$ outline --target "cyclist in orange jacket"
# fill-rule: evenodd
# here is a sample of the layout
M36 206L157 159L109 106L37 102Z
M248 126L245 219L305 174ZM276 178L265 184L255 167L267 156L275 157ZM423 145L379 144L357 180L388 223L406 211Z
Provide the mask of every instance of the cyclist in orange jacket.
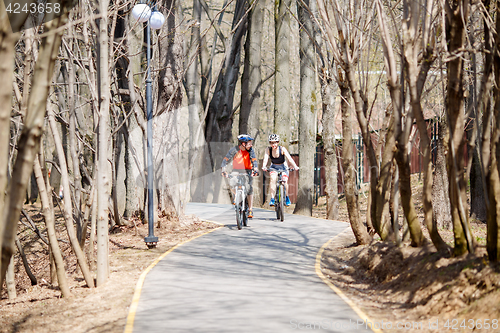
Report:
M253 187L252 185L253 181L252 176L258 175L258 164L255 153L252 147L253 145L253 138L245 134L238 135L238 146L231 148L221 163L222 172L223 176L227 177L226 166L232 159L233 167L233 171L243 172L244 170L248 175L248 180L249 188L247 194L248 207L249 209L248 217L253 219L253 213L252 209L253 205Z

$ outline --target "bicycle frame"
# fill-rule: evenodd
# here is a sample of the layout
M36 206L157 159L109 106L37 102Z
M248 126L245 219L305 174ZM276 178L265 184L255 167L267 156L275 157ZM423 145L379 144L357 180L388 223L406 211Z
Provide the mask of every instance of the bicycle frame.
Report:
M284 202L287 194L286 193L285 182L282 177L283 171L278 171L278 177L276 187L275 207L276 215L278 220L284 221Z
M248 220L248 212L247 197L246 199L247 193L247 188L246 190L247 183L247 179L248 175L245 173L240 173L236 176L232 175L228 175L228 178L232 178L237 177L237 182L234 188L234 199L236 215L236 219L238 230L241 230L242 226L247 226Z

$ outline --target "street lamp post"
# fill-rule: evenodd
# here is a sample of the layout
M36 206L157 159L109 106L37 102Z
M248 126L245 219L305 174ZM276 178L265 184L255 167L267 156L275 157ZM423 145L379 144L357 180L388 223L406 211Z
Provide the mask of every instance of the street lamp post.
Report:
M146 88L146 95L147 131L147 181L148 213L148 235L144 240L148 248L155 248L159 238L154 236L154 189L153 168L153 133L152 120L153 116L152 99L152 82L150 70L151 50L151 28L160 29L164 22L164 16L153 7L153 11L147 4L140 3L133 7L132 14L137 21L142 23L147 22L146 32L147 52Z

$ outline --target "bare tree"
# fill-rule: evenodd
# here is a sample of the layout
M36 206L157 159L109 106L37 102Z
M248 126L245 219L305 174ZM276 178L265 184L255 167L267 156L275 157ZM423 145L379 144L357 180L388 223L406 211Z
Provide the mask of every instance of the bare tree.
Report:
M291 138L289 138L290 126L290 105L291 101L290 64L289 56L290 50L290 15L289 11L291 7L292 0L280 0L275 2L275 6L274 10L275 16L275 66L274 99L274 133L280 134L281 144L287 148Z
M247 22L248 18L247 14L248 4L246 0L236 0L236 4L235 9L232 26L232 32L226 44L228 48L225 54L224 64L220 72L213 95L208 107L205 135L207 143L216 142L230 142L232 135L233 114L234 114L233 106L235 89L235 84L239 76L242 40L247 31ZM211 159L212 169L221 162L211 153Z
M333 68L325 63L318 71L320 78L322 106L322 134L324 154L325 174L326 216L327 219L337 219L339 212L338 187L338 169L336 137L335 118L336 105L335 101L336 95L335 93L338 87L336 80L333 76ZM329 63L329 60L324 61Z
M403 29L404 57L406 64L411 108L420 133L420 145L423 156L424 175L423 194L424 221L430 234L433 243L438 250L447 250L449 248L439 235L436 222L433 218L432 195L432 188L433 180L431 156L431 144L427 129L427 124L424 118L421 102L423 88L430 68L435 58L434 48L436 47L436 38L431 38L435 33L434 22L437 10L434 2L430 0L420 2L414 1L409 5L408 1L404 1L405 15ZM424 23L421 31L419 26L420 22ZM416 215L414 208L411 213ZM413 224L409 224L411 229ZM405 175L401 178L405 179Z
M94 287L94 281L89 269L83 252L77 237L74 226L72 213L73 211L67 163L63 145L58 133L54 112L50 104L48 107L48 118L59 160L59 164L61 173L61 180L64 196L64 205L63 216L64 218L68 236L73 251L77 257L78 263L86 282L89 287Z
M108 31L108 0L103 0L98 2L98 9L101 16L99 23L98 65L99 93L99 105L97 133L98 138L97 145L97 200L97 224L96 228L97 236L97 264L96 285L100 286L105 283L109 275L108 251L108 226L109 220L108 215L109 206L108 202L110 195L110 166L108 161L110 141L109 127L110 107L110 89Z
M449 175L451 211L455 240L454 255L460 255L469 252L474 253L474 241L470 232L468 217L466 186L464 171L464 160L459 152L463 152L465 143L463 132L465 124L464 99L464 84L463 80L464 70L464 61L460 55L465 44L465 29L470 7L469 0L445 1L446 19L446 35L448 42L448 52L450 57L447 63L447 74L448 84L446 96L446 107L450 132L450 137L448 149L448 165Z
M499 223L500 217L498 213L500 206L499 194L500 192L499 148L500 138L500 129L499 125L500 115L500 92L498 85L500 82L500 58L497 53L500 48L500 39L498 33L500 26L500 21L498 15L496 15L495 22L495 27L489 25L493 22L488 14L484 12L485 47L486 51L484 68L481 89L484 90L484 94L478 98L479 105L478 111L483 113L482 130L481 155L482 161L482 170L485 180L484 184L487 194L486 200L487 214L487 248L488 256L491 261L498 261L500 256L499 227ZM482 3L489 9L490 2L486 0ZM490 100L490 89L493 89L493 101Z
M259 113L261 109L260 94L260 87L262 83L261 72L261 65L262 57L261 52L262 30L264 19L264 14L265 0L253 0L252 8L249 14L248 29L245 45L245 51L244 66L242 78L240 115L239 122L239 133L246 133L250 135L257 141L259 138Z
M312 216L312 210L314 183L314 165L316 149L316 102L317 100L315 82L315 44L311 37L314 32L313 21L308 10L310 8L314 14L315 0L305 0L303 5L298 5L298 16L301 24L300 35L300 95L299 118L299 162L300 168L297 201L293 214Z
M5 205L7 212L3 214L4 221L0 224L5 226L1 244L0 285L2 285L9 261L15 250L15 241L18 221L24 198L28 180L32 172L34 159L39 147L47 98L50 84L54 71L54 66L58 53L63 31L57 29L67 21L67 13L46 23L46 32L42 38L39 56L37 60L24 125L18 143L18 153L16 159ZM69 3L64 1L61 9L65 12ZM0 143L0 145L6 145L9 141Z
M71 293L68 287L63 258L59 247L55 231L55 222L53 205L50 201L53 197L49 195L50 191L47 191L47 187L51 187L49 182L45 183L44 177L39 160L39 156L35 157L34 170L41 200L43 213L47 230L51 252L55 263L59 288L64 297L71 297Z
M357 244L362 245L367 244L371 241L371 237L366 229L361 222L359 214L359 208L358 193L356 185L356 172L353 157L353 139L352 128L353 120L351 102L351 98L349 86L342 74L339 74L339 85L341 96L342 124L342 133L343 137L342 144L342 164L344 172L344 190L349 218L350 224L356 239Z

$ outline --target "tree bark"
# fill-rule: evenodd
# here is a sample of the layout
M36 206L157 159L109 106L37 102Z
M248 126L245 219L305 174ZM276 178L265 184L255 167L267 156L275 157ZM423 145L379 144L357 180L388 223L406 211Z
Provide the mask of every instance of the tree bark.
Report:
M259 139L259 113L261 109L260 88L262 82L261 77L261 65L262 57L261 52L262 30L264 19L264 10L265 0L252 0L250 5L255 5L249 13L248 30L245 45L245 51L244 66L241 85L241 102L239 122L239 133L245 133L255 138L255 145Z
M199 64L203 58L201 54L202 50L200 32L200 28L202 11L200 0L193 0L193 20L199 24L193 24L191 31L191 38L187 54L187 58L185 63L186 71L185 79L186 81L186 92L188 103L188 110L189 114L188 119L189 134L188 159L190 167L187 179L188 188L186 195L186 201L193 201L202 202L206 199L203 188L203 177L206 166L203 162L204 156L204 141L201 132L201 127L204 119L200 119L200 115L204 114L204 110L201 99L201 84L207 80L210 73L205 73L203 81L199 71ZM202 86L207 89L208 83ZM205 69L202 64L201 70ZM213 37L217 39L217 34Z
M447 71L448 83L446 101L446 106L448 118L448 124L450 127L450 137L448 149L448 163L450 191L451 213L454 229L455 246L454 251L454 255L458 256L469 252L474 253L474 245L470 230L467 211L465 205L467 203L466 188L464 173L464 160L461 155L464 150L465 141L463 135L465 122L464 117L463 57L455 57L447 63ZM468 0L455 0L451 4L447 2L445 6L446 12L446 36L448 40L448 51L453 55L461 52L465 42L465 25L467 21L469 9L469 4Z
M109 254L108 243L108 220L109 206L108 202L110 194L109 184L110 180L110 166L108 161L110 141L109 134L110 83L109 66L108 23L108 0L101 0L99 3L99 12L101 16L99 23L99 39L98 50L99 60L98 67L99 89L99 108L97 134L98 132L97 167L97 224L96 228L97 234L97 262L96 285L100 286L105 283L109 275L109 265L108 258Z
M13 300L17 297L15 279L14 260L14 256L12 256L8 265L6 277L6 282L8 297L9 300Z
M36 278L31 271L31 269L28 262L25 254L19 239L16 238L16 245L20 255L26 272L30 280L32 286L35 285L37 285L37 280Z
M68 172L64 150L61 140L58 134L57 127L53 110L50 105L48 108L48 118L59 160L59 165L61 172L61 181L63 189L64 199L64 204L63 215L65 222L68 235L73 252L77 258L78 264L81 270L87 285L92 288L94 285L94 281L86 262L84 253L83 252L78 241L73 223L72 212L71 190L70 189Z
M246 13L247 7L247 0L236 0L236 4L232 27L233 33L230 38L230 42L225 44L229 47L226 51L223 66L218 77L217 83L211 100L208 107L205 135L207 143L216 142L230 142L232 137L232 128L234 111L233 106L236 82L238 80L240 68L241 46L242 39L247 31L247 17ZM211 160L212 168L218 167L222 160L222 156L215 156L211 153Z
M180 165L180 150L179 139L180 135L179 118L182 101L181 77L183 72L183 61L182 42L176 28L176 0L168 0L162 10L167 20L159 33L159 64L162 69L159 73L158 88L157 112L155 121L157 130L154 135L156 136L155 142L161 144L157 147L161 159L155 162L159 172L162 177L156 181L161 193L161 208L164 213L171 216L179 216L183 214L179 184L181 166Z
M427 26L422 33L424 42L426 39L428 42L422 46L418 44L416 40L418 36L420 15L422 12L424 15L423 20L427 19L427 12L420 9L425 6L415 1L410 6L407 0L405 4L407 16L403 25L404 39L404 57L406 61L409 86L410 100L413 117L415 117L420 136L420 146L423 156L424 179L423 190L423 198L424 220L434 245L439 251L448 251L449 248L439 235L437 227L433 219L432 196L432 188L433 180L431 154L431 144L427 129L427 124L425 120L421 104L421 96L424 85L427 78L427 74L434 60L433 50L434 44L430 42L429 33L432 29ZM424 239L421 230L417 238L412 235L412 241L417 245L421 245ZM405 161L408 180L407 186L410 195L409 199L411 200L411 187L409 183L409 160ZM424 54L419 65L418 58L419 54ZM412 215L417 215L413 207ZM409 222L411 232L413 228L411 223ZM420 224L417 219L418 229L420 229ZM411 221L408 215L406 220ZM401 179L405 181L405 175Z
M286 147L287 149L291 138L289 137L290 127L290 113L291 95L290 68L289 57L290 49L289 40L291 37L289 8L291 7L291 0L279 0L275 2L274 20L275 22L275 72L274 95L274 133L280 134L280 144Z
M261 138L259 116L261 109L261 87L262 83L261 70L262 55L261 54L262 34L264 19L264 11L266 0L251 0L249 5L254 5L249 14L248 25L248 30L245 45L245 52L244 65L241 83L241 98L239 122L239 133L245 133L254 138L254 145L258 146L260 141L266 141L268 138ZM253 203L263 203L263 194L260 186L254 186L253 189ZM257 185L258 178L255 178L255 184ZM258 151L256 152L257 160L259 157Z
M72 48L72 39L69 40L69 49L67 49L68 59L67 66L68 72L67 93L69 112L69 149L73 170L74 197L75 203L73 208L74 210L73 215L76 223L77 233L77 237L80 243L82 242L81 199L82 188L80 168L80 164L78 154L79 149L78 148L79 143L76 137L76 125L75 88L75 72L73 63Z
M500 57L497 52L493 52L492 60L495 83L493 93L494 106L493 107L493 116L488 108L483 121L484 130L483 139L483 160L490 162L485 164L486 183L488 194L487 235L487 249L489 260L495 262L500 260L500 201L499 197L500 191L500 167L499 163L500 157L500 89L497 87L500 82ZM500 37L495 33L495 48L492 49L497 51L500 46ZM498 10L497 8L496 24L495 29L500 28L500 20L498 16ZM489 148L489 152L485 151ZM494 121L491 121L492 116Z
M314 29L312 20L307 7L311 8L315 6L315 0L305 0L303 4L298 5L298 15L302 28L300 31L300 88L299 123L299 167L300 165L297 199L294 214L312 216L312 211L314 184L314 165L316 149L316 135L317 131L316 124L316 104L317 100L315 82L315 48L312 38Z
M14 77L14 66L15 44L20 35L12 32L4 3L3 1L0 5L0 76L3 80L0 80L0 220L4 217L5 197L8 181L7 171L8 167L10 145L10 119L12 104L12 84ZM5 227L4 223L0 223L0 256L2 253L2 244ZM10 260L5 262L8 266ZM0 284L0 291L2 288L2 284Z
M67 16L63 15L50 21L45 24L46 31L41 40L41 45L38 59L35 66L35 70L24 125L18 143L18 154L13 168L12 179L4 207L8 209L0 217L4 222L0 224L5 226L1 247L0 280L0 285L2 285L10 258L15 250L15 239L17 232L17 226L27 186L27 181L32 172L34 159L39 147L50 84L54 71L54 66L58 53L63 31L53 32L67 21ZM66 7L67 3L63 2L62 9Z
M353 118L350 103L351 98L348 83L339 78L339 86L341 94L342 128L342 165L344 172L344 190L349 218L350 223L358 245L362 245L370 243L371 237L360 219L359 212L359 208L358 193L356 185L356 172L353 155L352 128Z
M48 235L50 250L51 248L50 254L54 259L59 288L61 291L63 297L70 297L72 296L68 286L67 281L62 254L58 244L55 229L55 223L53 205L51 204L52 194L49 198L50 188L50 183L45 184L43 173L37 156L34 163L34 170L37 183L39 190L42 207L42 213L43 213Z
M438 132L437 137L437 141L435 171L433 176L432 193L433 219L433 224L442 228L451 229L452 224L449 197L449 192L448 173L446 167L446 151L448 136L448 128L445 115L438 118L436 127Z
M322 109L323 113L322 118L323 130L322 134L324 150L325 178L326 210L326 218L334 220L338 219L339 211L338 188L338 169L337 152L335 134L335 91L337 87L335 80L331 77L332 73L329 73L327 68L323 67L319 71L321 87L322 103Z

